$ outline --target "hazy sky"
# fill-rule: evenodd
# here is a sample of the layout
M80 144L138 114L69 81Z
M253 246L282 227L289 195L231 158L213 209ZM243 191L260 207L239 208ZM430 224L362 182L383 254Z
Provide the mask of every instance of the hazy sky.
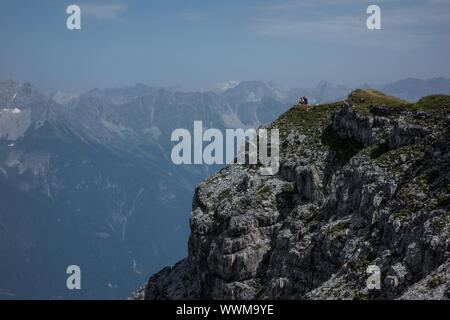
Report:
M286 87L315 86L321 79L354 86L362 83L384 83L409 77L426 78L450 75L450 0L392 0L380 1L342 0L289 0L285 1L239 0L198 0L162 1L140 0L128 1L0 0L0 82L9 78L31 82L45 90L56 88L78 93L94 87L126 86L140 82L157 86L171 86L180 85L186 88L207 88L228 80L272 80ZM74 3L81 7L81 30L67 30L66 25L66 7ZM366 26L366 9L371 3L381 6L381 30L368 30Z

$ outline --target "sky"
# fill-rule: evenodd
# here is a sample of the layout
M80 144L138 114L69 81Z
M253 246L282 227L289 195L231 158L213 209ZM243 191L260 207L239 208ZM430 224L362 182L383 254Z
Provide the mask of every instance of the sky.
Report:
M232 80L251 80L272 81L284 87L313 87L321 80L352 86L363 84L381 84L411 77L424 79L441 76L450 78L450 0L393 0L377 1L351 0L284 0L276 1L254 0L167 0L163 1L145 0L92 0L88 1L62 0L0 0L0 82L10 78L20 81L28 81L47 91L56 89L77 93L84 92L95 87L122 87L139 83L155 86L192 88L210 88L221 82ZM81 30L68 30L66 8L73 3L81 7ZM377 4L381 10L381 30L369 30L366 25L367 6Z

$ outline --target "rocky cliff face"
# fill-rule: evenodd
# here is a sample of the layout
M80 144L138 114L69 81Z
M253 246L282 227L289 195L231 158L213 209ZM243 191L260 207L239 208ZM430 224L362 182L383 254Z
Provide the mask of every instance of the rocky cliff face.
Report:
M415 299L450 299L449 169L450 115L450 96L437 95L426 97L413 104L373 91L355 90L346 100L324 105L292 108L267 127L280 129L280 170L276 176L262 176L258 174L258 165L229 165L197 186L195 191L190 222L189 256L172 267L167 267L151 277L145 285L132 296L136 299ZM377 265L381 271L381 289L368 290L366 283L368 265Z

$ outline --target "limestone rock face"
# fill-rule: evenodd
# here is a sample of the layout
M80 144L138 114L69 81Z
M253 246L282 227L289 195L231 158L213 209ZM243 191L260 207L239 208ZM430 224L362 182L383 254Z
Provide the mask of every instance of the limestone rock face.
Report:
M357 110L345 101L341 109L335 113L333 128L342 138L354 138L362 143L367 147L378 143L382 144L386 143L389 147L396 148L406 145L419 142L427 133L427 130L423 127L408 123L404 118L404 116L400 116L399 119L390 119L384 116L370 115L372 116L363 116L358 114ZM381 114L389 114L389 110Z
M198 185L195 191L190 219L189 256L173 267L167 267L151 277L145 287L144 299L448 299L450 290L449 271L449 254L450 236L449 225L450 135L446 121L449 114L450 96L425 97L415 104L407 104L377 92L357 90L345 101L312 107L293 107L269 126L280 130L280 170L276 176L263 176L258 173L258 166L233 164L227 166ZM380 268L381 289L370 290L366 284L370 264ZM142 291L134 298L143 298Z
M318 198L318 194L320 191L320 179L318 173L316 169L311 167L303 167L301 166L296 168L297 177L296 178L296 183L298 194L303 198L307 200L313 200Z

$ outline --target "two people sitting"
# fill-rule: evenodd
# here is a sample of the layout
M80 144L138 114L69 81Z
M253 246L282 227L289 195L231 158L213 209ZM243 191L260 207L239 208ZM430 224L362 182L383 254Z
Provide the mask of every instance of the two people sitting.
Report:
M307 105L308 103L308 101L306 97L304 96L302 97L301 97L298 104L301 105Z

